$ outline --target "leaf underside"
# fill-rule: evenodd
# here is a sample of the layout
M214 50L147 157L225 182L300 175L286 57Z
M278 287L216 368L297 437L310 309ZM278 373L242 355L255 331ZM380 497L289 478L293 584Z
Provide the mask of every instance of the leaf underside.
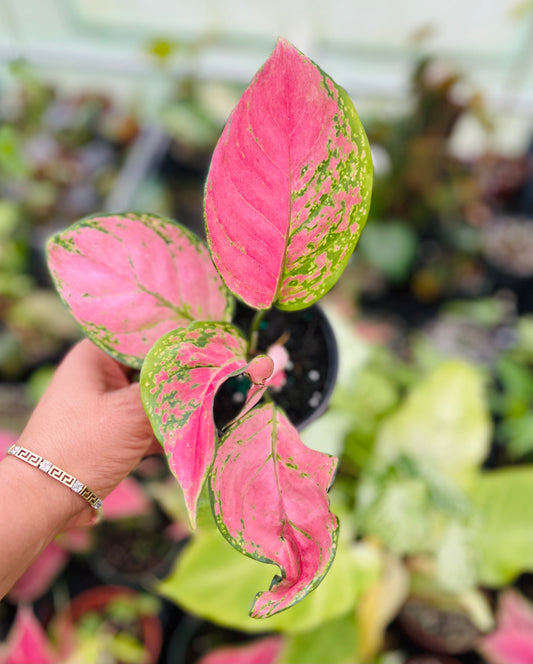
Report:
M148 350L161 335L178 327L185 327L193 320L230 320L232 313L232 300L213 265L206 247L189 231L177 223L157 216L130 213L86 218L51 238L48 244L48 264L58 292L88 337L102 349L123 363L139 369Z
M220 443L210 476L210 486L213 511L218 527L229 542L241 552L259 561L273 563L281 568L281 576L274 577L270 590L257 594L251 613L252 617L263 618L288 608L303 598L321 582L335 556L338 528L337 518L330 511L327 491L331 483L336 466L336 458L307 448L301 441L295 429L281 410L270 403L256 408L229 430Z
M229 289L252 307L265 310L271 306L294 310L307 307L324 295L338 279L356 244L369 210L372 175L371 157L367 138L351 101L345 91L334 83L321 69L286 41L280 39L274 52L257 74L230 117L213 155L206 188L205 210L208 241L214 262Z

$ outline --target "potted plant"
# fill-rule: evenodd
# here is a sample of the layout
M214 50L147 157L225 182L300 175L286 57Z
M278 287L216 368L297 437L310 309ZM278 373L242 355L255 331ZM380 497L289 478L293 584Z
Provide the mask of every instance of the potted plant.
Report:
M117 586L95 586L78 594L60 611L53 618L50 627L45 629L29 604L23 603L17 609L5 642L0 642L0 661L7 663L24 662L40 662L44 664L106 662L120 664L156 664L162 648L162 629L158 613L161 604L153 596L135 591L130 588Z
M162 630L158 615L159 603L153 596L135 591L127 587L104 585L94 587L77 594L62 611L56 615L51 630L58 645L59 661L70 662L92 662L107 661L128 664L155 664L158 660L162 645Z
M293 363L284 333L263 353L258 344L263 326L273 324L270 311L299 312L313 306L338 280L357 242L369 210L372 174L369 145L350 98L318 66L281 38L234 110L214 151L205 191L205 214L208 248L188 230L175 222L148 214L127 213L85 218L48 241L48 265L61 297L89 338L120 362L140 370L141 396L155 433L165 449L171 469L182 487L191 524L195 526L199 499L206 482L215 520L223 536L243 554L281 567L270 589L257 595L250 615L264 618L291 606L318 586L334 559L339 522L330 510L327 492L335 473L336 458L307 448L301 441L296 428L266 388L283 382ZM230 378L244 374L251 381L239 414L219 429L212 416L217 391ZM232 322L235 296L254 312L247 333Z

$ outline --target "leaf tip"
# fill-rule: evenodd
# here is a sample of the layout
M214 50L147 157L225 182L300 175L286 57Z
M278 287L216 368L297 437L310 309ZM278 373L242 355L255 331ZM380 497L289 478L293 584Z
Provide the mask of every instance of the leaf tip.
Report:
M197 515L198 503L201 487L200 490L194 492L188 491L184 491L184 500L187 514L190 525L192 530L196 530L197 524Z

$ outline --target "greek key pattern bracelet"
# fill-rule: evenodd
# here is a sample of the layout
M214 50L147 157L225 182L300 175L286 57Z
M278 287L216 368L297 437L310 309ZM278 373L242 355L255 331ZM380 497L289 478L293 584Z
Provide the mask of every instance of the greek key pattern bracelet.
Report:
M76 478L37 454L19 445L13 444L7 451L7 453L20 459L44 472L54 479L66 486L86 500L95 510L99 510L102 505L102 500L88 487Z

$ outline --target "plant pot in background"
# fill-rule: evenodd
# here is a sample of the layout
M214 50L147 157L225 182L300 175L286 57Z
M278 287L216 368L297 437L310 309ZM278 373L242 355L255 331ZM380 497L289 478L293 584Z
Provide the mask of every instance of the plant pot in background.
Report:
M289 356L289 361L285 369L285 382L281 388L268 388L275 403L283 409L291 422L300 430L320 416L326 409L335 385L338 366L338 351L333 331L324 313L319 306L315 305L306 309L294 312L284 311L274 308L267 312L259 327L258 351L264 352L273 344L280 343L285 346ZM227 380L218 391L214 406L214 416L218 427L222 428L237 415L242 407L250 383L244 375ZM244 332L248 331L255 312L239 303L237 307L234 323Z
M106 583L124 585L139 589L150 586L154 581L162 579L169 571L182 545L181 541L177 542L167 533L172 522L158 509L151 513L119 520L104 521L98 525L96 533L96 545L89 558L89 565L95 574Z
M476 647L480 633L465 612L443 608L423 599L413 597L407 600L398 617L399 623L403 631L411 642L434 653L451 654L455 655L468 652Z
M125 600L133 604L141 595L130 588L118 586L96 586L80 593L74 597L62 612L57 615L52 626L60 651L67 658L76 645L77 638L76 633L84 617L90 614L95 614L101 616L112 603L118 600ZM128 625L134 635L143 645L147 654L146 664L157 664L162 647L163 637L161 624L157 614L143 613L137 616L135 622Z

